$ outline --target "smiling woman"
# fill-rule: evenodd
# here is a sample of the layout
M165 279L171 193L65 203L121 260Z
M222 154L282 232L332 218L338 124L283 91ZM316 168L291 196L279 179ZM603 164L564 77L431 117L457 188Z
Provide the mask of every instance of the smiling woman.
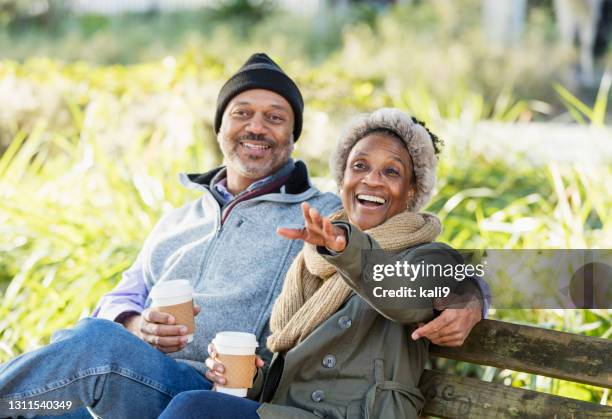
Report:
M343 185L349 182L354 172L351 165L363 166L366 162L358 162L360 155L367 154L370 159L380 160L381 165L387 157L395 161L396 169L390 160L384 177L388 179L401 179L401 183L412 188L412 192L408 192L406 204L408 209L413 211L423 207L431 198L435 184L437 163L436 155L440 152L441 140L427 129L422 122L405 114L399 110L385 108L368 115L358 116L351 121L340 140L332 159L332 170L341 195L343 194ZM402 164L404 168L404 173L393 174ZM398 183L387 181L387 184ZM355 167L357 173L361 169ZM395 145L390 145L393 140Z
M278 228L279 234L287 238L303 240L306 244L290 268L282 291L273 308L270 324L272 333L267 342L269 348L278 354L272 363L262 389L260 413L268 417L298 417L298 412L308 410L323 417L391 417L416 418L423 404L423 396L417 386L427 358L428 341L419 337L416 322L430 322L421 328L432 327L443 345L459 345L481 316L481 295L475 282L467 280L463 289L452 280L445 282L443 276L419 274L407 281L398 276L391 281L377 282L375 288L369 280L371 263L383 261L386 267L397 264L459 266L463 260L456 251L435 240L441 230L441 223L435 215L419 212L431 198L436 177L438 138L417 121L398 109L380 109L370 114L361 116L352 121L339 142L332 163L344 209L327 218L307 204L303 204L305 229ZM463 323L445 313L432 320L438 310L446 308L443 300L452 292L464 295L466 305L454 311L471 320ZM450 283L453 287L435 287L436 283ZM323 389L315 389L324 382Z
M345 211L351 215L350 220L361 229L365 230L380 224L389 218L405 210L409 201L415 193L415 189L412 160L406 146L400 138L391 132L375 131L361 139L353 148L350 153L340 191Z

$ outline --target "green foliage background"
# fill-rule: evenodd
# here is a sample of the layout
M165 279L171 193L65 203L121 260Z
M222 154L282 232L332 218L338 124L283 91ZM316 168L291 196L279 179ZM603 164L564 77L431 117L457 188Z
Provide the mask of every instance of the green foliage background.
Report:
M0 170L0 362L47 343L53 331L67 327L92 311L99 297L111 289L134 259L149 230L162 213L196 196L178 187L177 173L204 171L222 162L211 125L218 88L252 51L266 50L296 79L306 98L305 130L296 155L306 160L319 186L332 190L326 158L348 116L383 106L397 106L426 121L447 143L440 160L438 190L428 210L441 216L445 227L442 240L458 248L609 248L612 244L612 165L550 164L536 165L518 156L496 156L466 145L465 138L480 121L506 124L563 117L564 105L585 124L605 127L609 88L604 79L595 105L585 105L564 87L562 70L568 58L559 52L542 61L542 54L553 49L549 15L538 9L532 11L524 43L503 53L487 47L475 24L477 18L449 2L424 3L383 12L356 7L346 16L329 15L327 24L315 31L311 20L270 11L263 14L227 15L217 11L178 15L106 17L99 16L67 17L62 21L34 27L12 22L0 34ZM610 310L497 310L491 317L610 339L612 332ZM610 403L607 390L506 371L451 363L447 367L489 379L591 401Z

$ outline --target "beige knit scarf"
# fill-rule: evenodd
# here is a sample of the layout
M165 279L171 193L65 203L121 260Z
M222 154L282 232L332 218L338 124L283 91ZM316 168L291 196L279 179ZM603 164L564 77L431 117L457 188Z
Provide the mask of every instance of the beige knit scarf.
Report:
M283 288L272 310L270 325L272 334L268 337L267 346L274 352L281 352L289 350L302 341L318 326L335 313L350 295L352 291L336 271L335 267L317 253L315 246L306 243L304 248L298 255L288 271ZM389 219L382 224L365 232L372 236L385 251L396 252L417 245L434 241L441 231L441 223L435 215L405 211ZM330 216L331 220L347 220L343 209Z

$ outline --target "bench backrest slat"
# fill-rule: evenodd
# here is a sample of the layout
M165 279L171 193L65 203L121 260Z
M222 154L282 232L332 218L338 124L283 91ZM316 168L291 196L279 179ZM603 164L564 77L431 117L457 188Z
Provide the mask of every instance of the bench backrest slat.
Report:
M425 370L421 378L419 386L426 400L422 414L445 418L462 418L495 419L516 417L524 419L547 418L567 419L584 418L612 418L612 408L593 403L576 400L482 381L477 379L446 374L438 371Z
M492 320L483 320L474 327L464 345L458 348L431 346L430 353L435 356L530 373L608 388L612 388L612 340L555 331Z

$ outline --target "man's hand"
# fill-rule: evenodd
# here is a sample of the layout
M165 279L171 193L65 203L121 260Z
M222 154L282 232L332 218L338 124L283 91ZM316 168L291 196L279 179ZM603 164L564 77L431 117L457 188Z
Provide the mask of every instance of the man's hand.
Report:
M346 233L344 229L333 225L328 217L322 217L315 208L310 207L308 203L304 202L302 207L305 223L305 228L301 229L293 229L281 227L277 228L277 233L281 236L289 239L298 240L302 240L310 244L317 246L323 246L336 252L342 252L346 246Z
M149 308L143 311L142 315L135 314L123 320L123 325L131 332L149 344L163 352L168 353L175 352L183 349L187 344L187 327L184 325L175 325L176 319L170 314L154 311ZM200 312L200 307L194 304L194 317Z
M219 362L217 358L218 353L212 343L208 345L208 351L209 357L206 359L205 364L209 370L205 374L206 378L210 381L217 385L222 385L222 386L226 384L226 380L224 376L225 369L223 363ZM262 368L264 365L264 361L256 354L255 362L256 368Z
M414 331L411 339L416 340L422 337L426 337L433 343L437 345L448 346L461 346L473 328L482 318L482 303L475 294L470 294L462 296L452 294L445 299L434 299L434 309L443 310L440 315L426 324L419 323L419 328ZM464 308L450 308L448 307L459 306Z

